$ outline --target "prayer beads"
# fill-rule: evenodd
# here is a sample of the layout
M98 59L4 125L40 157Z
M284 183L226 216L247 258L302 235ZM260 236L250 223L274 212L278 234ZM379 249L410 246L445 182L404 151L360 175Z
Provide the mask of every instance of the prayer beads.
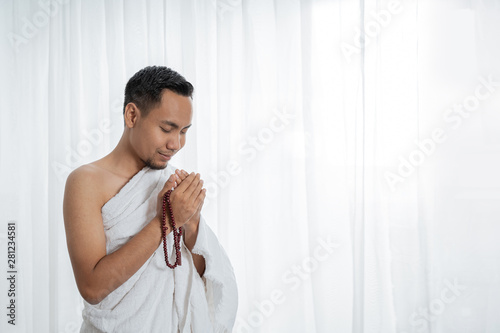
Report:
M176 267L181 265L181 257L180 242L182 231L180 228L176 229L176 227L172 208L171 206L170 197L172 190L168 190L163 197L163 205L162 226L162 230L163 246L165 258L166 265L172 269ZM169 214L173 235L174 240L174 244L176 255L176 260L174 264L169 264L168 257L166 241L166 230L167 232L166 220L167 208Z

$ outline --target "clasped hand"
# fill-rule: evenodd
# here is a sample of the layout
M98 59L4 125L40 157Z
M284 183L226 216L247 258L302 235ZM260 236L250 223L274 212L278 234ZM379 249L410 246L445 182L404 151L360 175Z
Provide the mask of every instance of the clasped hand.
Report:
M200 213L203 205L206 194L206 189L202 188L203 184L203 180L200 179L200 174L193 173L189 174L183 170L178 170L173 174L171 175L158 195L157 208L157 217L161 219L163 214L163 197L166 192L171 189L174 188L170 196L170 200L175 220L176 228L191 226L196 227L199 222Z

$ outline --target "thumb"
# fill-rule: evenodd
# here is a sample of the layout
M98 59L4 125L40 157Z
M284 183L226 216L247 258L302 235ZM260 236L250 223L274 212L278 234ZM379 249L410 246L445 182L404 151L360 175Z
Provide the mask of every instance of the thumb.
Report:
M163 186L162 192L165 193L169 190L176 187L177 185L175 181L175 177L174 174L172 174L165 183L164 188Z

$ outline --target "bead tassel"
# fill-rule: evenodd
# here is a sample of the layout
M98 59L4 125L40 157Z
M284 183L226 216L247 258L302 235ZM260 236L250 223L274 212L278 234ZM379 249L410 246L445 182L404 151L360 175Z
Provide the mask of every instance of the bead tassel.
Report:
M163 250L164 248L165 260L166 264L169 268L173 269L176 267L181 265L181 257L180 242L182 231L180 228L176 229L174 217L173 212L170 201L170 195L173 190L168 190L163 197L163 203L162 228ZM166 222L167 208L170 218L173 235L175 251L176 251L176 262L173 264L169 264L168 257L166 241L166 233L167 229Z

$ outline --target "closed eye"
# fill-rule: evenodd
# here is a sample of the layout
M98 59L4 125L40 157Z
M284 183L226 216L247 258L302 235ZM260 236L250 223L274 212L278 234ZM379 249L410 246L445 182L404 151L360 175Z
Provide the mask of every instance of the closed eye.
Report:
M164 129L165 128L160 127L163 132L165 133L169 133L172 131L168 130Z

